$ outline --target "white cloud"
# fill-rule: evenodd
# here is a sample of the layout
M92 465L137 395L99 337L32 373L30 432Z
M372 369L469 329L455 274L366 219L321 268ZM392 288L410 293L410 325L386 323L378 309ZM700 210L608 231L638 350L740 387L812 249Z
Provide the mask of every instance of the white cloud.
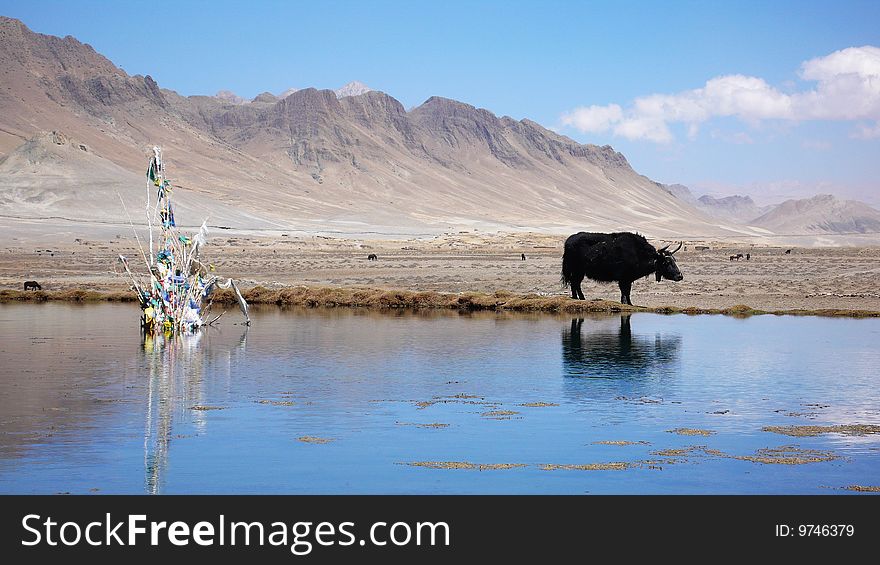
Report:
M622 115L622 110L620 106L615 104L611 104L607 106L593 106L577 108L571 112L563 115L561 119L563 125L568 126L572 126L581 131L595 133L609 130L611 124L621 121Z
M562 115L562 124L589 133L610 132L629 139L642 139L665 144L675 139L668 125L675 123L687 124L689 137L694 137L700 124L716 117L734 117L754 126L765 120L835 120L839 121L866 120L878 121L876 128L860 125L855 136L865 138L880 137L880 47L865 46L845 49L802 63L800 75L803 80L817 83L814 88L786 93L770 85L761 78L742 75L727 75L709 79L703 87L674 94L654 94L637 98L626 110L617 105L581 107Z
M836 76L851 74L861 76L880 77L880 48L869 46L849 48L837 51L827 56L813 59L802 64L801 72L802 77L809 80L824 81L831 80Z
M707 82L705 89L694 91L702 94L702 100L708 115L735 116L747 121L774 118L790 118L792 111L792 102L790 97L771 87L762 79L740 75L731 75L713 79Z
M629 139L643 139L660 143L665 143L673 140L673 136L666 123L663 119L647 117L631 117L623 120L614 125L613 131L615 135L623 136Z
M819 82L815 90L794 95L798 113L805 119L855 120L860 119L869 119L880 120L880 48L869 46L857 48L850 48L835 52L825 57L804 62L801 68L802 78Z

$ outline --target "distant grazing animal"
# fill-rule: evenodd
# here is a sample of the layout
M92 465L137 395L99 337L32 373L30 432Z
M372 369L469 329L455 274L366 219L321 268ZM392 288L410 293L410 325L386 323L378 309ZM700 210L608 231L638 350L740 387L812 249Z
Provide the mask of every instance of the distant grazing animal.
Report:
M569 237L565 242L562 269L562 284L571 287L572 298L584 300L581 284L585 277L601 282L618 282L621 293L621 303L632 305L630 295L633 281L654 273L658 282L663 278L680 282L683 278L673 256L682 246L681 242L674 251L668 251L669 245L657 250L641 235L625 232L607 234L580 232Z
M370 261L374 261L378 260L378 258L376 254L369 254L368 256L368 260Z
M736 256L737 261L738 260L745 257L744 256L742 253L738 253Z
M33 290L42 290L41 286L38 282L34 281L25 281L24 284L24 291Z
M791 249L787 249L784 254L788 255L791 254L792 250Z
M738 259L736 255L735 255L730 255L729 257L729 261L739 260Z
M526 260L526 257L524 253L522 254L521 255L521 260L524 261Z
M750 253L747 253L745 257L747 261L750 260Z

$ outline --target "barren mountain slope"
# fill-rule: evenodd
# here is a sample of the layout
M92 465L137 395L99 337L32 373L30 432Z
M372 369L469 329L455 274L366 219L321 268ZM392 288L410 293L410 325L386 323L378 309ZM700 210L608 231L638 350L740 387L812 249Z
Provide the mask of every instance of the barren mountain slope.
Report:
M4 186L0 193L0 216L30 219L73 219L105 224L144 223L148 193L154 206L156 201L155 187L146 188L146 175L131 172L108 160L93 153L88 146L57 132L36 137L0 159L0 177ZM250 225L261 228L273 228L272 223L199 193L178 189L174 194L175 213L182 225L196 226L208 218L210 225Z
M144 169L150 146L162 145L172 181L184 191L203 195L207 214L226 206L244 213L235 228L257 228L256 217L289 228L351 232L432 233L465 226L507 230L530 229L562 233L577 229L600 230L631 229L658 236L762 235L764 231L712 219L632 170L624 157L609 147L582 145L527 120L519 121L436 96L408 113L395 98L374 90L341 98L331 90L302 89L282 99L263 94L250 102L203 96L184 97L158 86L151 77L130 76L88 46L70 37L63 39L31 32L19 21L0 17L0 153L8 154L43 132L59 131L88 146L92 154L136 174ZM46 190L55 190L62 181L73 187L89 182L92 171L73 162L65 175L36 175L18 186L13 208L20 214L35 216L44 213ZM79 217L80 210L64 199L53 200L55 209L69 204L68 217ZM10 184L0 180L0 191Z

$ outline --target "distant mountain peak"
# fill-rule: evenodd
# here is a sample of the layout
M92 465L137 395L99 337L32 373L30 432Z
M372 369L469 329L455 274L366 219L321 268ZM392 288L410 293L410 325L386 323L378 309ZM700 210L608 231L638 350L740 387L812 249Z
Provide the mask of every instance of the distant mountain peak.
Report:
M733 195L717 198L710 195L703 195L697 200L706 205L713 206L725 206L729 207L740 206L755 206L755 204L751 197L747 195Z
M300 90L299 88L292 87L279 94L277 98L280 100L286 98L292 94Z
M263 92L254 98L251 102L254 103L271 103L273 104L277 102L278 98L272 94L268 92Z
M354 96L358 96L374 90L361 82L357 81L352 81L338 89L334 91L338 99L339 98Z
M740 224L748 224L754 219L770 210L772 206L758 206L750 196L735 195L720 197L716 197L709 195L703 195L698 198L692 193L688 187L680 184L660 185L663 189L682 201L694 206L710 216Z
M221 90L216 93L215 97L226 102L237 105L244 104L249 101L237 95L233 92L228 90Z
M831 194L818 194L809 199L812 203L835 203L840 200L840 199L835 196Z

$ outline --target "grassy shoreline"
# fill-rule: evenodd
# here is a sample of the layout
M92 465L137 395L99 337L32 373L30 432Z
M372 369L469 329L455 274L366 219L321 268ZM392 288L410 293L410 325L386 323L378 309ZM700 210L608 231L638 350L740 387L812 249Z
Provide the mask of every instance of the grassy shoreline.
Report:
M422 292L368 288L318 287L301 286L273 289L256 286L242 293L249 303L299 307L394 309L434 309L476 311L541 312L570 314L585 313L613 313L646 312L666 314L704 314L742 316L765 315L788 315L861 318L880 317L880 311L844 309L822 309L758 310L743 304L726 308L677 307L669 306L647 307L630 306L605 300L576 301L562 295L546 296L499 291L492 293L465 292L461 293ZM0 303L61 301L72 302L136 302L136 297L132 291L103 291L76 289L53 291L26 291L3 289L0 293ZM236 299L230 290L218 290L213 297L213 302L221 304L234 304Z

